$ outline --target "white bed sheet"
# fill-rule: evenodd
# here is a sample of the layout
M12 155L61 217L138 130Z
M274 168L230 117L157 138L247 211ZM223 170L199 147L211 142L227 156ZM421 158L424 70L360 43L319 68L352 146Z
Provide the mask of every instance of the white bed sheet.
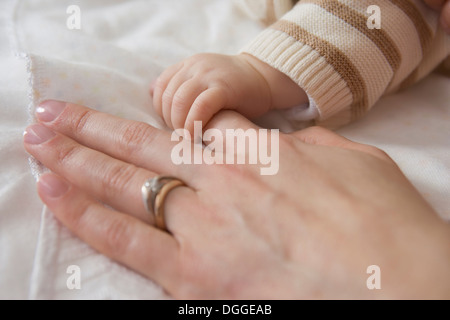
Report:
M102 299L139 298L162 299L168 298L161 289L148 280L96 253L60 226L41 203L35 191L35 180L26 154L22 146L22 131L32 119L32 111L36 103L46 99L61 99L83 103L107 112L129 118L143 120L160 127L162 123L152 114L147 93L148 83L165 67L197 52L235 53L262 29L262 25L249 19L233 6L230 0L176 0L127 1L85 0L81 1L43 0L0 1L0 248L0 298L63 299ZM444 219L450 219L450 79L437 75L432 75L409 90L383 98L366 118L338 131L353 140L376 145L390 154L421 193ZM68 265L79 265L82 271L82 290L69 290L66 285ZM66 25L68 5L78 5L82 11L81 30L67 30ZM110 92L120 85L124 92ZM33 173L38 173L41 168L32 165ZM15 53L26 53L27 57L17 57ZM92 91L97 83L102 84Z

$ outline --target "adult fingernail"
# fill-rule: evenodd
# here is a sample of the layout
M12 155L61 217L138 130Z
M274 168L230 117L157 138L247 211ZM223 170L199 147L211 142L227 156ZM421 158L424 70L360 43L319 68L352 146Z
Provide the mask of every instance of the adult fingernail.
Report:
M39 121L46 122L50 122L56 119L61 113L64 109L66 105L64 102L56 101L46 101L41 104L40 104L36 110L36 117L37 117Z
M54 132L43 126L38 124L37 124L30 126L25 130L24 135L24 142L28 144L32 144L35 145L43 143L49 140L55 136L56 135Z
M53 174L47 174L40 177L38 181L38 188L40 192L51 198L59 198L68 192L69 188L69 184L61 178Z

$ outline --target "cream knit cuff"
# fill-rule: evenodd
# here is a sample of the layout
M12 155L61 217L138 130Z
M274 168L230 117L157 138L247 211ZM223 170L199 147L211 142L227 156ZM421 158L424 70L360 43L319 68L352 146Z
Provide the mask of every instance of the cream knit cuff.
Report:
M331 65L316 51L313 48L294 39L287 34L281 31L269 28L265 30L243 49L240 51L250 54L287 75L303 89L308 94L310 101L314 101L317 107L318 113L316 123L330 127L338 127L351 121L351 113L349 108L352 103L352 95L346 83Z

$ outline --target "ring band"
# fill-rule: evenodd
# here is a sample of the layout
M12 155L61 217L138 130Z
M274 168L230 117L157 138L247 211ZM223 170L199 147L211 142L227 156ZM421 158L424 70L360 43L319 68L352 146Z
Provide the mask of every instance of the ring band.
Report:
M177 178L168 176L157 176L157 177L147 180L141 188L143 201L147 211L154 216L155 222L155 226L159 229L163 230L168 231L165 222L164 203L167 196L172 190L178 187L187 185L183 181Z

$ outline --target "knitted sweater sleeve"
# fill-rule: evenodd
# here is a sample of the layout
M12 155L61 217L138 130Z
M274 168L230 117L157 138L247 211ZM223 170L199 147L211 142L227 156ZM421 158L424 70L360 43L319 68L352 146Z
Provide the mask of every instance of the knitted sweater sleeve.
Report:
M385 94L411 85L433 70L446 59L450 52L450 39L439 26L438 14L429 8L420 0L301 0L280 19L260 34L241 51L247 53L263 61L287 75L305 91L318 109L316 124L332 128L338 127L360 118ZM272 0L276 4L269 7L276 7L277 0ZM376 25L377 20L381 25Z

